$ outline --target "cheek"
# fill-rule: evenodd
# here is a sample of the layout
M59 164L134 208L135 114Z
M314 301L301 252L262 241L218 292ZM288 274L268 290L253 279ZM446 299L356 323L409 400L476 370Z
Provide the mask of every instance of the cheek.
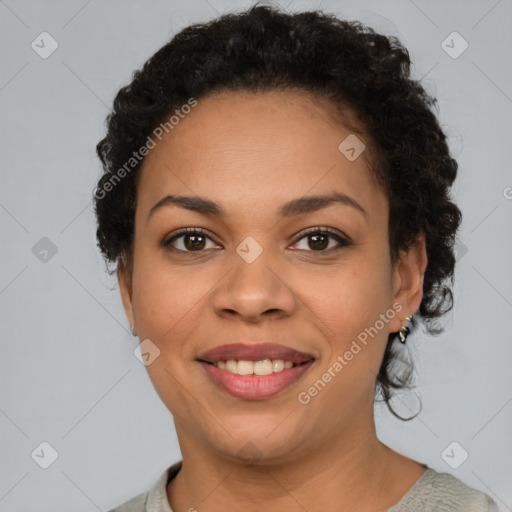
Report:
M328 370L341 356L343 368L344 380L350 382L356 379L372 382L372 373L378 372L389 333L389 321L395 316L395 310L390 310L388 278L382 267L371 260L351 264L350 269L340 270L316 281L316 293L310 293L309 305L318 318L330 350L328 356L322 363L322 370Z
M325 282L327 293L312 296L310 304L319 319L328 344L329 349L318 363L317 372L305 381L298 403L311 405L311 417L324 417L342 423L358 409L367 407L373 400L375 382L381 363L388 337L390 319L394 318L395 312L392 308L387 322L380 319L390 310L388 302L388 292L378 272L359 274L354 270L338 280L332 279Z
M161 255L142 250L134 269L133 302L137 317L138 330L141 339L149 338L159 347L169 367L176 368L181 362L193 359L197 348L195 344L202 331L201 326L208 322L207 318L212 318L207 313L211 293L219 283L221 273L216 269L198 265L172 265Z
M201 321L201 309L204 305L205 295L210 287L199 279L200 273L192 271L184 272L158 261L154 257L145 259L140 257L134 269L133 296L134 308L137 314L137 324L141 341L147 339L151 340L159 350L159 355L146 368L153 385L162 402L178 417L194 417L193 407L197 405L196 401L191 399L190 394L193 390L193 386L190 382L189 363L193 356L194 333Z
M314 303L316 309L327 322L328 326L333 325L338 333L353 333L353 329L363 328L369 324L373 324L381 312L383 313L389 299L389 286L387 278L378 266L364 261L352 261L349 267L336 269L315 277L314 279L302 278L304 289L309 289L310 302Z
M141 336L151 339L164 345L169 338L181 339L175 335L186 323L189 316L194 314L194 306L199 300L201 290L197 286L193 272L184 273L172 267L160 258L145 252L141 251L134 267L133 296L133 303Z

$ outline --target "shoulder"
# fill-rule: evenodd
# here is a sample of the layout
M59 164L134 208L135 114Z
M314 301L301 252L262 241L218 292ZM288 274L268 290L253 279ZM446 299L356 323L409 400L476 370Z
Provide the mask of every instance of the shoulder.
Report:
M167 483L174 478L181 468L182 461L179 461L164 470L149 491L137 495L108 512L145 512L150 510L157 512L172 512L167 499L166 492Z
M108 512L145 512L145 505L148 493L141 493L115 508Z
M401 500L388 511L391 512L405 512L421 510L425 512L499 512L496 503L486 494L465 484L459 479L448 473L438 472L431 468L427 470Z
M485 493L467 485L454 476L448 473L440 473L434 471L432 499L432 510L444 510L440 507L444 506L448 510L472 512L492 512L498 510L496 505L492 499Z

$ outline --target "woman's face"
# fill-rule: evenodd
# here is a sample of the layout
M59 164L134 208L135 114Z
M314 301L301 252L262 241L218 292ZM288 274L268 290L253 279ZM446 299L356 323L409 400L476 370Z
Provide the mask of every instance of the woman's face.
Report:
M390 264L388 240L388 201L372 179L365 150L360 155L365 138L344 140L352 133L333 123L314 97L292 92L258 94L227 92L202 99L146 156L138 186L132 282L121 265L118 274L125 310L137 333L149 354L147 369L158 394L173 415L181 444L190 443L224 456L291 460L337 436L364 436L373 429L373 399L375 382L389 333L398 331L405 317L415 312L420 305L426 258L423 244L408 252L394 268ZM305 353L312 361L299 368L284 368L267 376L239 375L198 360L205 352L222 345L235 344L259 345L267 341ZM219 216L210 208L195 208L193 201L179 203L168 200L155 207L165 196L185 196L214 202L223 213ZM288 205L300 198L336 194L347 200ZM205 232L182 235L171 241L181 227ZM280 357L275 351L252 360ZM260 363L258 368L268 372L268 363Z

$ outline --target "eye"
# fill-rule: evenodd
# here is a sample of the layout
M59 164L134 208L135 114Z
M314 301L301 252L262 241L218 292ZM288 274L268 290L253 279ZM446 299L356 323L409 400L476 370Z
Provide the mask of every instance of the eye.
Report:
M310 239L306 241L307 246L302 248L297 249L312 252L316 252L327 253L355 245L346 237L328 227L315 227L305 231L302 235L295 243L295 245L299 243L303 240ZM209 248L219 248L220 246L214 242L211 236L202 228L184 228L179 230L170 237L162 242L162 245L178 252L201 252L205 249L208 249L207 244L209 240L215 246ZM338 245L331 246L330 241L334 240Z
M171 250L186 252L199 252L208 247L205 247L208 240L218 247L218 245L214 243L211 237L206 234L206 231L201 228L182 228L170 238L163 241L163 244L166 248L170 246Z
M344 247L349 247L354 244L346 237L327 227L315 227L307 231L297 240L296 245L303 240L306 240L305 244L306 248L299 248L299 250L305 250L311 252L318 252L329 253L340 249ZM330 246L330 240L328 239L334 240L338 245Z

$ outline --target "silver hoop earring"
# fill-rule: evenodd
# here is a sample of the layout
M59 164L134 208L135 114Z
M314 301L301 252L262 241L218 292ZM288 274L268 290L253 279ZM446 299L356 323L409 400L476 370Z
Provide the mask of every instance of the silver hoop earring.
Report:
M406 325L401 327L399 332L398 333L399 341L403 344L405 344L406 340L407 337L410 332L410 328ZM411 322L413 317L408 317L408 316L404 318L407 322Z

